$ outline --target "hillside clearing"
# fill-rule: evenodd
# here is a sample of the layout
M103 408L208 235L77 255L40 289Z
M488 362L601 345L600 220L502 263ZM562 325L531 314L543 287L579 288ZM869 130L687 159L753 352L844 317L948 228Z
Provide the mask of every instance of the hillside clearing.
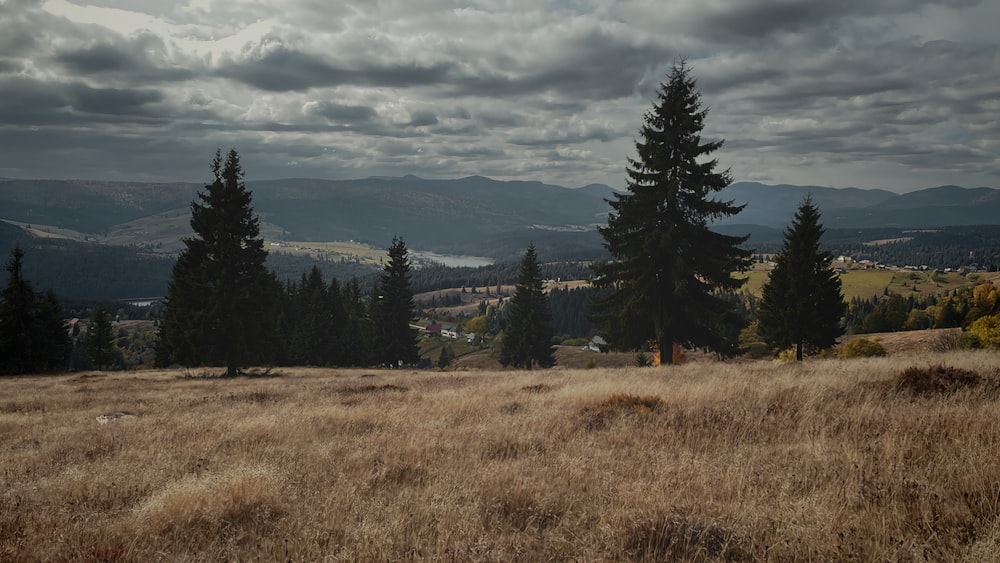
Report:
M1000 550L1000 465L1000 409L997 402L1000 355L980 352L847 361L821 360L798 365L761 362L730 364L699 362L670 368L453 372L287 369L280 376L217 380L208 372L156 371L7 378L0 382L0 439L4 484L0 506L0 560L537 560L989 560ZM944 365L973 383L950 394L919 396L895 386L904 368Z

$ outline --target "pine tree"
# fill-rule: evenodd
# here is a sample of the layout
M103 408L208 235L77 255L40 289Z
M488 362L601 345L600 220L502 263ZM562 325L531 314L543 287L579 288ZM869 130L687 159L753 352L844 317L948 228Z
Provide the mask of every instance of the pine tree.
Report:
M530 370L534 364L547 368L555 364L554 352L551 343L553 335L551 312L541 277L540 266L534 245L530 243L522 261L518 282L510 302L506 328L503 335L500 361L505 366L511 366Z
M23 275L23 265L24 251L15 246L6 268L10 274L8 283L0 295L0 373L19 374L61 370L67 367L72 348L72 344L67 327L62 315L62 310L54 293L50 291L38 295Z
M672 362L673 345L711 349L721 354L735 353L736 343L726 337L741 320L721 292L738 289L744 283L731 275L749 267L751 252L738 247L747 238L728 236L709 230L708 222L738 213L743 207L708 197L731 184L729 171L715 172L718 160L704 160L722 145L722 141L701 143L701 134L708 109L702 109L701 96L687 66L683 63L675 64L666 82L661 83L654 109L647 113L636 144L637 158L628 158L628 192L614 194L607 226L599 229L612 260L594 268L596 288L611 288L610 294L594 301L594 319L604 325L604 336L615 349L638 349L655 339L663 364Z
M450 345L446 344L442 347L439 358L437 366L441 369L445 369L454 361L455 355Z
M333 319L327 287L317 266L314 265L308 275L304 274L294 297L297 304L291 343L293 363L316 366L330 364L333 356L332 336L333 332Z
M773 350L795 346L797 360L802 361L804 347L809 346L821 349L831 346L844 331L840 321L848 309L842 294L840 277L830 268L832 254L820 250L820 240L824 232L817 207L807 197L797 210L792 223L785 231L782 250L775 259L775 265L762 290L762 298L758 308L760 334Z
M410 326L415 316L415 306L410 283L410 265L404 240L395 236L388 251L389 260L385 265L373 298L372 306L373 318L375 322L377 359L380 364L392 366L411 365L419 362L419 353L417 341L417 331Z
M239 368L251 361L260 361L272 331L274 278L265 268L266 251L259 235L259 219L253 214L251 193L243 182L244 174L237 151L231 150L223 161L221 152L217 151L211 167L214 179L191 205L191 224L196 236L182 240L185 245L174 266L161 323L157 355L157 364L208 365L224 365L229 378L237 375Z
M87 331L86 343L87 351L86 356L88 361L99 370L111 365L115 357L116 348L111 320L109 315L103 306L98 305L94 307Z

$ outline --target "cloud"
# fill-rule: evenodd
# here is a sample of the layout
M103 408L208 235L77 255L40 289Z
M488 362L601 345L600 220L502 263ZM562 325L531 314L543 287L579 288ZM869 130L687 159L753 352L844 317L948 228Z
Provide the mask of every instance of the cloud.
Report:
M232 79L263 90L275 92L285 92L315 88L340 86L405 87L435 84L444 81L449 71L448 66L443 64L424 66L413 64L373 64L360 68L349 68L338 65L322 56L279 45L249 54L241 60L225 60L215 72L219 76Z
M437 178L479 174L574 185L602 182L623 187L625 158L635 154L632 142L671 63L686 56L709 109L704 138L727 140L715 156L738 177L806 184L857 185L906 190L941 183L1000 186L1000 101L1000 44L993 26L1000 18L1000 3L974 0L846 0L837 3L800 0L547 0L388 0L383 2L296 0L278 3L254 0L7 0L0 9L0 176L152 178L201 181L214 147L237 147L250 173L263 177L421 174Z

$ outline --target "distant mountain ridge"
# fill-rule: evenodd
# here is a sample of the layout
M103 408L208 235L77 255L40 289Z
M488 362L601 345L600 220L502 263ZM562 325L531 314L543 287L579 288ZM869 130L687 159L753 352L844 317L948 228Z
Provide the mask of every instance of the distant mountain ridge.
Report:
M597 183L574 189L532 181L500 181L480 176L451 179L428 179L406 176L365 178L356 180L288 179L246 182L254 195L254 208L265 224L266 237L288 240L357 240L385 247L394 235L402 236L410 248L447 253L508 258L533 241L545 259L589 259L603 252L596 226L606 223L613 188ZM760 226L770 229L784 229L807 194L819 206L827 228L903 227L908 228L1000 224L1000 189L944 186L902 194L873 189L761 184L737 181L717 197L747 204L742 213L718 223L727 230ZM186 234L183 217L202 185L190 183L157 184L82 180L30 180L0 179L0 219L60 227L93 234L125 233L140 244L155 236L179 238Z

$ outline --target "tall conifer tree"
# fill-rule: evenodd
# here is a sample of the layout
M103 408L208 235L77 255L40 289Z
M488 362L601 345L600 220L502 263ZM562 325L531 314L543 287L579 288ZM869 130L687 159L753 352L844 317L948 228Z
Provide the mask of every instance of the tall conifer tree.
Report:
M62 310L54 293L50 291L39 294L23 276L23 263L24 253L20 247L14 247L11 260L5 265L9 275L8 283L0 295L0 373L19 374L61 370L67 367L72 348L67 326L62 315Z
M653 339L658 345L661 363L672 363L673 344L710 349L722 354L735 353L735 344L728 337L730 325L742 322L729 301L719 296L722 291L738 289L744 283L731 275L748 267L751 253L738 246L747 239L716 233L708 228L710 221L737 214L743 207L709 197L732 183L728 171L716 172L717 161L706 158L723 145L721 141L701 143L701 134L708 109L702 109L700 94L685 62L675 64L665 83L661 83L653 109L646 114L636 146L637 158L627 160L628 192L614 194L607 226L599 229L612 260L594 268L595 286L614 290L594 303L594 319L604 324L606 340L615 348L637 349Z
M231 150L224 159L218 150L211 166L214 179L191 205L191 225L196 235L183 240L185 247L178 256L168 288L167 302L161 321L157 358L158 364L221 365L226 367L226 375L232 377L249 362L262 360L261 351L266 350L273 316L271 298L275 283L265 266L267 253L259 234L259 220L251 209L252 195L243 182L244 174L237 151Z
M762 298L758 308L759 332L772 349L796 346L796 360L802 361L804 346L810 346L822 349L832 346L844 330L840 320L848 310L842 294L840 277L830 267L833 255L820 249L820 240L824 232L820 220L819 211L808 196L799 207L790 226L785 230L782 250L775 259L775 265L762 290Z
M407 249L403 240L395 236L388 251L389 259L384 268L372 302L372 316L375 321L376 343L376 353L379 363L395 367L401 365L411 365L419 362L419 351L417 341L417 331L410 326L416 316L413 295L410 285L410 266Z
M93 309L90 321L87 328L86 344L88 361L99 370L103 369L111 365L115 358L116 349L112 324L109 314L103 306L97 305Z
M554 352L551 343L553 335L551 310L543 286L538 258L534 245L530 244L522 260L518 283L509 305L510 309L502 341L500 360L503 365L530 370L534 364L547 368L555 364Z

